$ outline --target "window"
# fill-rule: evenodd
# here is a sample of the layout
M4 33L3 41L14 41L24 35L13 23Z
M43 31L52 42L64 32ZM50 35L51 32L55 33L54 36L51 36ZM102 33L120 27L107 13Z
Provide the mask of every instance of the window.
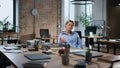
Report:
M66 21L67 20L72 19L70 20L78 21L79 21L78 15L79 16L83 14L83 13L88 15L88 16L92 17L92 4L80 5L75 5L70 2L74 0L62 0L62 24L61 28L63 28L60 30L65 30L64 25L64 24ZM74 28L72 29L74 30L79 29L76 27Z
M0 0L0 20L2 24L0 24L0 31L3 31L4 27L8 27L7 28L7 31L12 31L10 30L15 31L15 27L16 23L15 24L16 18L16 14L15 9L16 11L15 5L16 7L16 2L15 1L17 0ZM5 26L5 24L9 24L7 25Z

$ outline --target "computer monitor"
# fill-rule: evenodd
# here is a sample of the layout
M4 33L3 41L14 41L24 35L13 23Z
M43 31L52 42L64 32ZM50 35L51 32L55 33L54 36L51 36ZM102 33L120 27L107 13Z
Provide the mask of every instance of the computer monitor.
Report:
M89 33L92 32L94 33L92 34L96 34L96 32L97 26L87 26L85 31L85 35L88 36L89 36Z
M49 34L49 29L40 29L40 37L50 37Z

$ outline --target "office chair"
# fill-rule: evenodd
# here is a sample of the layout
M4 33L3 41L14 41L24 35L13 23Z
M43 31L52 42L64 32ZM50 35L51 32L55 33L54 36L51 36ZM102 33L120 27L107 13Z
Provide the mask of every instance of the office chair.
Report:
M82 36L81 31L74 31L77 32L80 38L82 39Z

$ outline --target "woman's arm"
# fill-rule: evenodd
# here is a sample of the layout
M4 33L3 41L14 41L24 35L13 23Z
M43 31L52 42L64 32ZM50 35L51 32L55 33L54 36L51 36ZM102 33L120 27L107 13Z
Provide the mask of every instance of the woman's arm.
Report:
M58 36L58 45L60 45L64 44L65 40L65 38L61 32Z

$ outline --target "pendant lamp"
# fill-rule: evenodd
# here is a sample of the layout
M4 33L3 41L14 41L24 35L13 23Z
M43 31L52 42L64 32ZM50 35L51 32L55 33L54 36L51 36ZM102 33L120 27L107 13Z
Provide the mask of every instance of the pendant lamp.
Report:
M72 4L77 5L82 5L93 4L95 2L92 0L75 0L71 1Z

